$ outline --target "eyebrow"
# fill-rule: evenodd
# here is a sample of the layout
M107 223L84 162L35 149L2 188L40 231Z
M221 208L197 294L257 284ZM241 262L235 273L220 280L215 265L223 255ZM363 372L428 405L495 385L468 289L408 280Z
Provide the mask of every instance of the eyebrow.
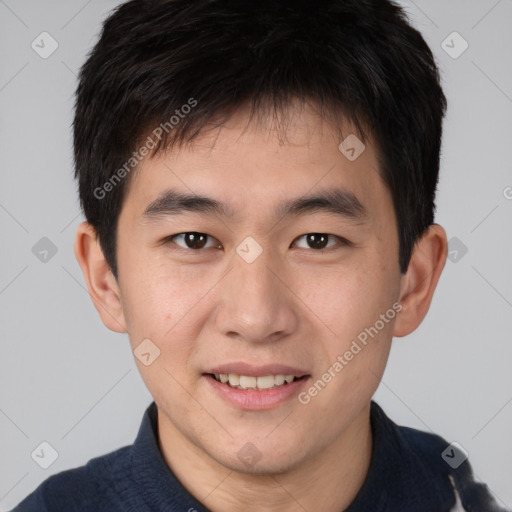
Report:
M360 223L364 222L368 216L367 210L353 193L343 188L339 188L321 191L312 195L308 195L284 201L278 204L274 212L277 219L289 216L300 216L317 212L330 213L340 217ZM142 215L144 221L149 222L157 221L165 217L183 214L188 212L206 215L214 215L232 219L236 216L231 206L209 197L185 193L170 189L165 191L156 199L148 205Z

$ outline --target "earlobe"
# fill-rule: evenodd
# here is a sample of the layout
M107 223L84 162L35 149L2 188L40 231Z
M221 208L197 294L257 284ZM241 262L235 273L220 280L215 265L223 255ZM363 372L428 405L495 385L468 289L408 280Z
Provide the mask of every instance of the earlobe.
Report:
M434 224L429 227L420 240L416 242L406 274L402 278L400 301L402 309L397 317L394 330L394 336L401 337L411 333L421 324L429 309L435 289L445 264L447 255L447 239L445 230L439 224Z
M121 300L119 287L104 256L98 241L96 233L92 225L86 222L82 222L77 229L74 247L75 255L84 275L91 298L104 324L113 331L121 333L127 332Z

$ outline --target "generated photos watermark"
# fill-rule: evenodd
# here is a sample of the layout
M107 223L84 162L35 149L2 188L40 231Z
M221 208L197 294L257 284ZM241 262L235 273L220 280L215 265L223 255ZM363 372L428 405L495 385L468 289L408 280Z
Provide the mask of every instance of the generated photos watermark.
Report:
M144 144L138 150L133 152L131 157L100 187L96 187L93 192L94 197L99 200L104 199L108 193L112 191L148 154L157 146L157 141L149 134ZM170 117L168 121L162 123L151 132L158 141L162 140L164 132L167 134L187 116L191 111L198 104L197 100L191 97L180 108L175 110L175 114Z
M367 346L369 336L373 339L389 322L395 318L396 314L402 310L402 305L395 302L385 313L381 314L379 319L371 326L366 328L358 334L356 338L352 342L350 348L336 358L336 360L309 389L298 394L298 400L301 404L305 405L309 403L319 392L323 390L332 379L343 370L355 356L361 352L363 348Z

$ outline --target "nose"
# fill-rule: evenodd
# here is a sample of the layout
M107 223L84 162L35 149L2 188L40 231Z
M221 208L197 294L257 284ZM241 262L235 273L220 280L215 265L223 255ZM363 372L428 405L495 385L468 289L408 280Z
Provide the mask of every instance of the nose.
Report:
M296 330L299 320L298 301L291 289L293 284L287 281L287 274L283 268L283 264L267 250L263 251L254 261L249 263L235 253L233 259L233 267L222 282L222 288L219 298L219 305L216 309L216 328L222 335L235 339L240 339L252 344L259 344L273 342L290 335Z

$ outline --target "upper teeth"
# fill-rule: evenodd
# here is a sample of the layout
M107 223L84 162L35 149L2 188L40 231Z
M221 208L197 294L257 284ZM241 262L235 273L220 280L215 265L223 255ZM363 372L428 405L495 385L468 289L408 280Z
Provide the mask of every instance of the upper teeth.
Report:
M253 376L247 376L235 374L215 374L215 379L223 383L227 383L231 386L240 389L269 389L278 386L284 385L284 383L291 383L295 377L294 375L271 375L255 377Z

